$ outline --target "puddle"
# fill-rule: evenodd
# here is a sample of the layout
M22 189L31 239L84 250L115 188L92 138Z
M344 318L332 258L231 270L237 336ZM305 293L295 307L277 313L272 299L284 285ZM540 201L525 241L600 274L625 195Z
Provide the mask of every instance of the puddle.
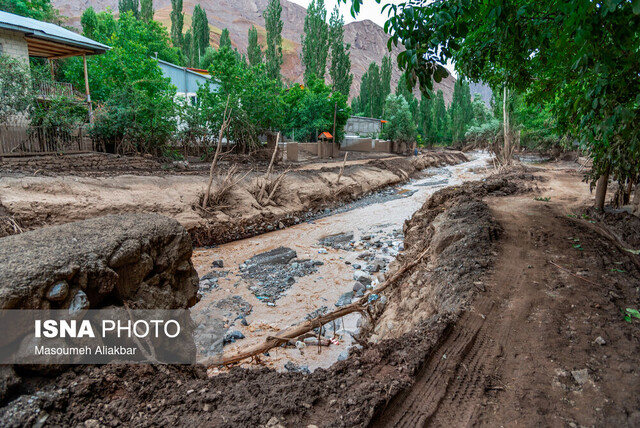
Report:
M208 275L202 299L192 310L194 321L201 325L198 331L206 330L205 324L215 317L222 317L225 330L242 339L231 338L224 348L224 353L228 355L265 340L267 336L277 335L278 331L303 320L315 311L333 311L340 299L344 303L346 293L352 292L357 277L366 286L371 287L376 285L389 264L403 248L402 228L405 220L421 207L428 197L440 188L482 178L490 156L485 153L474 153L469 155L472 160L458 165L427 169L425 177L366 197L335 210L330 215L281 230L207 249L194 250L193 262L200 276ZM321 367L328 367L344 355L353 342L351 335L357 333L360 314L352 314L326 326L324 339L335 338L337 343L326 346L304 346L271 349L268 356L261 357L262 364L281 370L290 362L289 367L306 367L311 370ZM282 247L296 253L260 270L262 276L248 274L247 262L257 255ZM264 289L275 284L278 290L265 298ZM222 307L231 309L224 313L218 306L219 301L230 302ZM326 241L320 246L320 240L328 237L339 240L334 242Z

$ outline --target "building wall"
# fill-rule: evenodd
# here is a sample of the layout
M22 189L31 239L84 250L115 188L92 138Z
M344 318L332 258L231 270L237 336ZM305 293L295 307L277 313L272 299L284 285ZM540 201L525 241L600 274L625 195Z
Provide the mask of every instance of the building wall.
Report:
M9 56L24 61L25 64L28 64L29 55L28 54L28 46L23 33L9 30L0 29L0 36L1 54Z
M351 116L347 121L345 128L345 133L348 135L371 136L374 134L378 134L381 130L381 123L380 119L361 117Z

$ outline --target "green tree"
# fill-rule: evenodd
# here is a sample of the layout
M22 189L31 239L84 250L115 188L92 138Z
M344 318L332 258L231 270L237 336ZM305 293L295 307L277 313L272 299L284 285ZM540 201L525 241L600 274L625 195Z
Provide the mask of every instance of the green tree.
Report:
M280 81L281 77L280 72L283 61L282 50L282 36L281 36L283 24L281 17L282 8L279 0L270 0L264 13L266 31L267 45L265 53L266 67L267 75L272 79Z
M381 68L381 84L380 88L381 92L380 97L383 102L391 92L392 63L392 59L389 55L385 55L382 61ZM384 114L384 108L383 110L383 116Z
M258 42L258 33L256 27L252 26L248 32L248 38L247 57L250 65L254 66L262 63L263 57L261 46Z
M184 21L183 4L183 0L171 0L172 10L170 15L171 23L171 38L173 45L177 47L181 47L183 43L183 29Z
M429 144L433 143L435 134L434 117L433 109L434 109L434 94L430 92L422 95L419 108L420 113L419 130L423 138L423 140Z
M407 77L404 73L399 80L398 85L396 89L396 95L402 95L407 102L410 110L413 121L416 126L420 123L420 114L419 103L413 92L411 87L407 84Z
M459 142L463 140L468 127L470 126L473 119L473 110L470 91L469 84L462 76L455 82L452 100L450 107L452 141L455 143Z
M608 0L603 2L581 2L520 0L507 2L488 1L482 2L447 0L432 3L422 0L390 9L391 14L386 26L394 42L403 44L406 49L398 57L399 67L411 71L412 80L424 88L446 75L441 64L452 61L460 72L473 80L485 81L495 88L501 87L505 104L511 91L516 90L525 94L527 102L549 104L562 132L570 133L579 139L583 148L591 154L594 164L589 178L592 184L597 181L596 208L602 209L609 175L613 174L619 181L631 180L638 176L640 167L640 75L637 71L640 57L638 29L640 25L640 3L636 1ZM503 115L506 154L510 148L508 115ZM353 0L354 9L359 9L360 0Z
M349 96L350 89L353 78L353 74L351 74L351 65L349 49L351 44L344 44L344 18L340 15L338 6L336 5L330 18L329 31L329 36L331 51L331 59L330 74L334 91L338 91L347 96Z
M98 19L93 7L88 7L83 13L81 17L81 23L84 35L90 39L94 39L98 30Z
M384 127L383 134L385 138L394 141L410 143L416 140L416 130L409 104L402 95L397 95L391 94L386 97L385 106L387 121Z
M312 0L307 9L304 25L304 32L301 37L302 45L302 51L301 55L302 63L305 69L304 74L305 82L309 82L311 75L324 80L326 68L329 46L329 29L326 21L327 13L323 0Z
M192 19L191 34L191 49L196 51L196 56L195 60L199 63L201 57L204 53L206 48L210 45L210 30L207 16L203 8L199 4L194 7ZM230 40L228 36L228 29L227 31L227 38L230 46Z
M57 24L61 24L62 18L56 9L51 4L50 0L0 0L0 10L26 17Z
M374 117L379 118L382 116L384 99L382 99L382 85L380 68L375 62L371 62L368 69L363 75L361 81L360 94L354 101L353 105L356 113L369 117Z
M153 0L140 0L140 18L147 22L152 21L154 17Z
M435 133L435 142L441 143L445 143L448 139L448 120L446 107L442 90L438 90L436 96L433 109L433 126Z
M348 106L346 96L339 92L332 92L331 87L327 86L322 79L311 77L306 86L295 84L283 94L286 114L284 122L286 133L291 136L295 135L296 140L303 141L315 141L318 134L325 131L333 134L334 116L335 112L336 142L342 141L344 137L344 128L352 110Z
M6 55L0 55L0 126L6 125L8 120L17 115L25 114L29 114L32 109L34 102L34 96L31 89L32 88L26 63Z
M135 18L139 18L139 0L118 0L118 10L120 15L124 14L127 12L132 12Z
M221 34L219 42L219 48L227 47L232 50L232 44L231 42L229 30L226 28L224 28L221 33Z

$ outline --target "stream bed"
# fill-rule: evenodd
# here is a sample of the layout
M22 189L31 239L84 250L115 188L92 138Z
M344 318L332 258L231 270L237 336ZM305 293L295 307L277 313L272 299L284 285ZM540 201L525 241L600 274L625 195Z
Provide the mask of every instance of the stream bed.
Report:
M388 266L403 249L403 224L433 193L441 188L483 178L490 170L490 155L478 152L466 155L472 160L457 165L426 169L421 178L374 193L330 212L325 211L320 218L254 237L229 243L213 248L194 250L193 261L200 277L201 301L192 308L192 316L197 325L196 341L201 359L222 352L226 355L263 341L286 327L346 305L368 288L373 288L381 281ZM305 371L328 366L346 357L350 346L358 346L351 337L358 332L359 314L352 314L325 326L320 333L325 344L330 340L329 346L317 346L317 337L307 339L287 348L275 348L260 359L261 363L278 370Z

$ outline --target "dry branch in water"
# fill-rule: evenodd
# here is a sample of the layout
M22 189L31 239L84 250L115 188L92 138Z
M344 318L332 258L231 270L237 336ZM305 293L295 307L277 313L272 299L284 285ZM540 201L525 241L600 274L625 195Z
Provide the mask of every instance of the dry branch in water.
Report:
M290 170L290 168L272 179L271 175L278 148L280 133L277 134L276 142L271 159L270 163L264 177L258 179L256 183L257 190L253 192L257 202L262 207L264 207L271 203L279 187L286 175Z
M427 248L413 260L405 264L401 267L388 279L356 302L338 309L332 312L304 322L298 325L289 327L277 333L277 335L267 337L265 342L255 345L226 358L209 358L202 363L208 366L219 366L233 364L248 358L254 357L282 344L294 340L300 336L324 325L334 320L354 312L360 312L365 314L369 304L369 297L374 294L380 294L397 281L409 270L418 265L430 250Z

